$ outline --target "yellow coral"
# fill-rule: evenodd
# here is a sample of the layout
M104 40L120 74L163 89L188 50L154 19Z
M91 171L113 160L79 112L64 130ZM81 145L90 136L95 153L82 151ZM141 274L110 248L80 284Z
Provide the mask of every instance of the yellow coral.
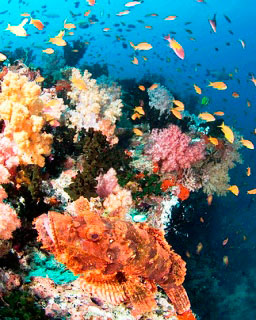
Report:
M0 94L0 118L6 121L6 127L4 133L4 135L11 139L17 144L18 150L18 154L21 164L36 164L42 167L45 162L43 155L49 155L51 150L52 136L51 134L43 133L41 132L42 128L45 123L45 119L42 112L44 105L42 100L40 99L41 89L34 81L29 81L26 76L22 76L17 73L9 71L2 82L2 91Z

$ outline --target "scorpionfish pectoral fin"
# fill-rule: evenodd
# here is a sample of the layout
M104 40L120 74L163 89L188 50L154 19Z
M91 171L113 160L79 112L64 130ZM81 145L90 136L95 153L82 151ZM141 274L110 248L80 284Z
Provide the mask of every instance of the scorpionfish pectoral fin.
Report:
M168 287L162 286L162 287L168 296L175 309L178 314L181 314L189 310L191 306L190 303L187 293L184 287L181 285L175 286L177 285L173 285Z
M157 290L156 285L151 281L144 279L139 278L141 277L134 277L130 276L123 284L125 292L129 299L129 301L132 307L131 314L135 317L144 314L145 312L149 312L156 307L155 294Z
M80 279L80 286L91 295L103 300L114 305L118 305L123 302L131 306L132 309L131 312L133 316L137 316L142 314L146 312L150 312L156 305L155 297L155 293L157 289L155 284L148 280L142 279L136 276L134 278L133 276L125 277L125 275L117 273L116 275L111 277L110 275L105 276L97 278L94 276L85 277L81 276Z
M125 293L121 284L120 284L116 278L105 280L95 280L89 279L82 276L80 278L80 287L91 295L98 298L111 304L116 305L120 304L122 302L127 300L127 297Z

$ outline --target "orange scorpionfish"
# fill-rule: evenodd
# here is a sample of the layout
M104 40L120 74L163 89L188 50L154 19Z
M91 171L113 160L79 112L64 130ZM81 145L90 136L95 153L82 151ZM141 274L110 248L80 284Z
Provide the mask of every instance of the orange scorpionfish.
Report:
M79 274L81 287L93 296L115 305L125 302L132 307L132 315L137 316L156 308L155 294L157 290L156 284L162 287L170 299L179 315L190 309L190 302L182 284L186 273L185 263L178 254L174 252L165 240L163 231L152 227L145 223L134 223L112 217L104 217L97 213L87 210L82 215L72 216L51 211L47 214L43 214L33 221L38 232L38 240L42 242L43 248L53 253L56 259L67 266L75 275Z

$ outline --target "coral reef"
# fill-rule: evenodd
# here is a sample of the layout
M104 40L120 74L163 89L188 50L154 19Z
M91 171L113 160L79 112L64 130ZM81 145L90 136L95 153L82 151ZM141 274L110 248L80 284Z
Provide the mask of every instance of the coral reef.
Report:
M187 266L182 257L191 257L187 248L190 244L187 235L205 221L203 217L198 217L195 204L204 202L203 212L210 206L213 194L224 195L229 187L229 172L240 160L240 136L236 131L233 145L225 139L218 120L208 123L184 110L182 119L177 119L170 111L174 97L160 84L152 90L152 83L142 82L145 90L140 90L135 80L123 81L122 88L108 77L93 79L86 69L82 74L78 69L64 68L60 56L56 54L43 78L39 69L32 70L20 62L2 69L0 73L1 88L0 99L0 201L0 294L0 316L5 317L19 298L25 318L56 319L120 319L124 317L131 320L195 319L187 294L183 286ZM145 114L138 119L130 119L137 105ZM9 314L14 317L20 317L19 310L12 310ZM195 225L186 225L197 218ZM164 290L158 292L157 284ZM45 309L45 315L41 311L39 306ZM35 241L37 236L42 246Z

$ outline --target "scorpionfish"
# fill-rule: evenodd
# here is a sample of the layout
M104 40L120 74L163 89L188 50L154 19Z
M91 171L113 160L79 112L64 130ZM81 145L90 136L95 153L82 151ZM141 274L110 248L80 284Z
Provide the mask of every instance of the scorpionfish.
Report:
M96 297L112 304L117 305L123 302L132 308L132 315L138 316L156 307L155 295L158 285L165 291L179 315L190 309L190 301L182 284L186 273L185 263L180 256L173 251L165 239L163 231L152 227L145 223L135 223L110 217L105 217L88 209L83 215L73 216L52 211L47 214L43 214L33 221L38 232L38 240L42 242L44 248L53 254L58 261L64 264L75 274L80 276L80 284L82 289L87 291L90 295Z

